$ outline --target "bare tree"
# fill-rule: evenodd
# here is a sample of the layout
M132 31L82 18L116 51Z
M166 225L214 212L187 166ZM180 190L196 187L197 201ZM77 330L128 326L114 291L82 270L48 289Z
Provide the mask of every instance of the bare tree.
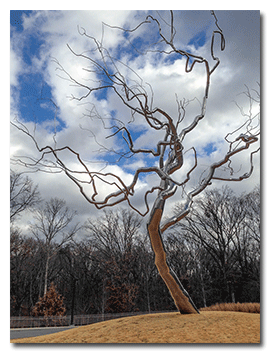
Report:
M181 228L180 233L185 233L186 238L190 237L208 252L213 259L215 264L220 270L221 275L219 280L222 284L223 295L222 296L223 301L228 301L230 292L228 277L235 263L234 252L234 242L239 238L239 234L242 230L241 224L245 217L245 211L243 207L237 207L237 199L229 188L226 187L221 190L216 189L206 192L205 196L196 202L196 206L190 216L186 217L184 222L180 225Z
M42 147L25 125L18 121L12 124L31 138L40 154L38 159L18 158L16 162L24 166L38 170L63 171L71 181L76 184L84 198L98 209L116 205L125 202L142 216L149 214L147 229L155 256L155 263L174 300L176 306L181 313L194 313L199 312L175 275L168 267L161 234L189 214L195 196L199 195L213 180L240 181L248 178L253 170L253 156L259 149L251 151L248 170L239 176L232 167L233 157L248 149L259 139L259 114L254 115L252 109L245 115L246 121L238 128L228 133L225 139L228 144L228 150L223 157L210 165L196 186L188 190L187 185L197 169L199 159L195 145L184 152L186 137L198 127L201 120L205 118L212 76L218 68L220 61L216 54L217 44L223 52L225 48L225 39L215 13L211 12L215 26L209 46L208 58L177 47L173 13L171 10L169 20L158 19L151 15L133 29L106 26L112 29L123 31L133 50L132 36L144 26L149 26L155 39L153 45L147 51L142 44L138 50L146 54L180 57L185 63L185 75L200 67L204 72L205 82L198 115L186 121L186 110L191 101L176 99L178 111L177 116L173 116L160 107L154 106L154 94L150 85L143 82L142 78L124 62L117 59L103 46L103 39L99 41L88 34L84 28L80 29L81 35L87 38L94 47L87 52L77 53L68 45L72 53L80 60L85 60L86 64L85 71L89 73L89 80L82 80L69 74L60 63L56 61L60 74L76 86L86 91L79 97L72 96L72 99L81 102L93 95L110 90L130 112L131 119L126 123L114 117L109 118L100 116L95 106L86 113L90 120L102 124L105 130L111 130L106 139L115 139L121 134L125 145L122 149L113 147L97 140L97 136L91 129L87 130L92 138L95 138L102 152L109 154L114 153L118 156L118 161L127 158L142 156L148 165L137 169L131 182L127 182L119 175L103 168L99 170L85 159L81 153L68 146L58 147L56 143ZM132 125L138 121L142 122L158 136L155 148L137 147ZM134 205L133 198L143 177L150 174L156 175L156 179L144 193L145 211ZM177 214L170 218L164 218L164 209L167 200L176 194L178 189L183 199L183 203ZM66 158L68 154L74 158L79 165L77 170ZM246 93L251 106L255 99L249 89ZM187 154L193 154L193 166L187 163ZM113 190L104 196L105 188ZM150 196L156 198L150 206ZM219 174L224 169L230 173ZM179 180L180 168L183 172ZM95 81L91 75L95 73Z
M258 186L256 186L254 190L250 193L244 197L243 202L246 205L247 209L247 213L245 221L245 224L247 228L247 232L250 233L250 237L251 237L258 243L260 243L260 190Z
M119 312L124 311L132 311L134 305L133 300L137 290L137 286L134 282L134 268L138 260L134 251L139 233L141 223L141 219L134 211L122 209L120 210L114 210L105 211L103 216L94 221L90 219L85 223L85 229L87 232L87 236L94 250L94 258L99 261L104 271L103 282L103 310Z
M98 250L100 254L106 258L110 258L112 255L118 258L122 258L131 251L137 237L141 223L141 221L136 213L129 210L122 209L114 212L111 209L109 212L105 211L103 216L94 221L89 218L85 224L85 228L87 231L89 237L94 248Z
M182 239L190 244L197 244L198 249L205 249L212 259L215 268L219 271L220 275L218 279L220 286L221 298L224 302L231 301L235 302L235 292L236 282L240 282L245 278L251 277L253 282L259 287L259 275L254 282L253 273L260 273L254 269L260 262L260 256L259 245L260 233L259 228L256 224L256 215L251 219L250 215L254 209L258 212L259 208L259 204L255 205L256 201L259 203L258 195L258 188L246 195L236 196L231 189L226 186L221 189L214 189L206 191L204 196L197 200L192 213L186 217L184 221L175 225L169 238L173 237L174 242L177 238ZM235 281L234 279L240 270L241 275ZM249 202L253 194L254 202ZM252 266L254 271L249 270Z
M18 217L20 213L28 209L31 209L40 203L41 200L37 185L34 187L33 182L28 176L23 176L23 174L11 170L10 173L10 221L13 222L17 216Z
M73 220L77 212L70 211L66 205L66 201L55 198L45 203L45 207L36 210L34 214L35 223L31 224L30 228L33 235L40 240L45 238L44 246L46 253L46 257L44 279L44 296L46 295L48 283L49 262L51 258L63 245L71 240L78 231L80 227L76 224L70 227ZM59 237L59 240L56 238Z

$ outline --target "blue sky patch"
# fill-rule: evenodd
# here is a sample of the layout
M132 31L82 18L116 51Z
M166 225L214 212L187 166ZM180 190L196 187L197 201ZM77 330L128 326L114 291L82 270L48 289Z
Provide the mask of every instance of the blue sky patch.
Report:
M32 64L32 60L35 56L38 57L40 56L40 50L43 43L44 45L44 40L40 40L40 38L36 36L33 35L28 37L23 50L23 58L24 62L28 65L30 65Z
M17 87L12 87L11 92L18 93L19 100L18 103L21 117L25 122L32 121L40 124L51 121L52 125L48 123L48 130L54 129L57 131L61 131L65 126L64 122L57 117L57 112L55 104L54 106L51 88L44 79L43 72L36 72L36 71L33 65L33 58L40 57L40 52L42 45L46 42L35 32L26 34L28 35L23 37L22 50L18 51L24 64L25 69L18 78L19 83ZM23 29L23 15L31 13L32 11L15 11L10 11L11 36L14 37L19 36Z
M10 13L10 22L11 26L15 27L17 31L21 32L23 31L23 27L22 22L23 22L22 18L23 14L29 15L32 11L33 10L11 10Z
M210 143L206 145L203 149L207 156L211 155L211 154L217 150L217 149L214 143Z
M56 131L60 131L65 127L65 123L58 117L57 112L56 106L53 102L51 91L51 87L47 85L43 78L41 74L34 73L36 74L21 75L19 79L19 99L20 113L23 120L27 122L32 121L41 124L50 121L54 122L57 118Z
M206 41L206 31L202 31L200 32L193 37L188 43L188 45L194 45L196 50L200 47L204 46L204 45Z

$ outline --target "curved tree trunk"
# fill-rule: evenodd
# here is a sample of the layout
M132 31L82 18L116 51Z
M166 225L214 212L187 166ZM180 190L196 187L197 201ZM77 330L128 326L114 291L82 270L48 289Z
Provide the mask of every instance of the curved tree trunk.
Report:
M166 256L159 228L162 214L162 209L158 208L154 210L154 211L147 226L148 232L153 250L155 254L155 264L162 278L170 292L171 295L177 308L181 314L195 314L199 312L195 306L183 292L180 287L176 280L171 273L166 260Z

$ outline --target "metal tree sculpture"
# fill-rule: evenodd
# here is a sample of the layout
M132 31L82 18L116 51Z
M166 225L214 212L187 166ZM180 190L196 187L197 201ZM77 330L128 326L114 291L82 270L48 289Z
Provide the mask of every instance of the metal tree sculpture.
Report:
M150 15L134 29L127 29L105 25L111 29L123 31L127 39L144 25L156 26L157 34L154 48L143 54L174 55L185 61L185 74L192 72L195 66L201 65L204 69L205 77L204 90L199 114L184 126L186 109L189 101L177 99L178 109L178 114L175 118L159 107L153 107L153 92L149 84L144 84L141 78L126 64L115 58L103 46L103 42L87 34L84 29L80 29L80 34L89 39L94 46L94 50L77 54L70 46L69 48L73 54L81 60L85 60L88 65L85 69L91 76L95 72L96 79L91 86L86 82L73 77L57 61L58 69L73 84L85 90L86 94L71 99L81 101L86 100L90 95L111 90L124 106L130 110L132 119L127 123L114 117L107 118L99 116L95 107L89 112L88 118L101 122L104 128L111 131L107 139L113 139L121 135L125 144L125 150L120 151L116 148L110 148L98 141L101 151L109 153L114 152L119 156L119 160L139 155L147 156L148 167L139 167L134 174L131 182L127 183L118 174L102 169L98 171L83 158L81 154L69 146L57 147L57 145L40 147L34 135L30 133L26 126L18 122L12 124L29 136L34 142L40 156L37 160L17 158L16 162L31 168L51 170L55 168L64 172L78 187L84 198L98 209L111 206L117 205L124 201L142 216L149 214L147 230L155 256L155 264L160 274L167 286L178 310L182 313L199 313L196 307L176 276L167 264L165 251L162 239L162 234L165 230L181 220L190 212L194 197L199 194L214 180L242 180L248 178L253 170L253 156L258 150L250 152L250 170L240 176L234 176L234 172L231 166L231 158L237 154L249 148L251 144L258 141L258 123L253 123L259 119L259 115L254 116L250 113L243 125L225 137L229 147L227 152L222 159L210 165L204 178L200 180L196 187L186 193L185 188L198 164L197 152L194 146L189 151L193 153L193 164L180 181L175 173L185 166L184 149L185 137L197 127L199 123L205 116L212 76L220 64L220 60L215 54L215 41L219 39L221 52L225 49L225 39L214 12L210 12L215 22L215 28L212 34L209 53L209 60L182 49L178 49L175 43L174 15L171 10L169 23L165 22L167 31L163 31L159 20ZM138 119L143 120L147 127L163 137L156 144L156 148L136 148L134 135L131 126ZM141 177L153 173L158 177L158 182L147 189L144 194L145 211L142 211L133 204L132 200ZM165 203L180 189L182 190L183 204L177 215L163 220ZM79 165L78 169L74 170L65 159L66 154L71 154ZM221 167L226 167L230 172L230 176L221 177L215 173ZM134 79L129 79L125 73L121 73L119 67L125 72L132 72ZM103 193L106 187L114 190L104 197ZM151 206L149 200L150 195L156 197ZM96 135L88 129L91 136L96 139ZM247 91L248 98L252 101L251 93Z

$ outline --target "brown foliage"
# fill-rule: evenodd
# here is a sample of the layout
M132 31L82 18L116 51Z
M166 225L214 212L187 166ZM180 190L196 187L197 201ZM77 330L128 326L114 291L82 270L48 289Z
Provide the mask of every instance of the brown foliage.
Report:
M130 273L128 264L132 259L130 254L126 254L126 256L121 263L117 262L114 257L108 261L106 261L107 273L108 278L106 282L106 287L105 289L107 297L105 308L105 312L127 312L136 311L136 307L135 300L138 293L138 285L134 284L129 278Z
M51 283L50 287L46 294L42 297L40 297L38 302L37 302L32 310L32 315L35 316L45 316L43 317L52 316L64 316L66 309L63 302L64 298L58 293L54 284L55 283Z
M133 310L134 310L135 306L134 298L135 300L137 293L137 286L133 284L126 283L118 284L114 284L110 282L109 282L106 288L106 289L109 293L109 297L107 300L106 305L106 309L105 307L106 312L129 312Z
M230 311L239 312L256 313L260 313L260 303L241 303L237 302L239 303L218 303L209 307L199 309L202 311Z

